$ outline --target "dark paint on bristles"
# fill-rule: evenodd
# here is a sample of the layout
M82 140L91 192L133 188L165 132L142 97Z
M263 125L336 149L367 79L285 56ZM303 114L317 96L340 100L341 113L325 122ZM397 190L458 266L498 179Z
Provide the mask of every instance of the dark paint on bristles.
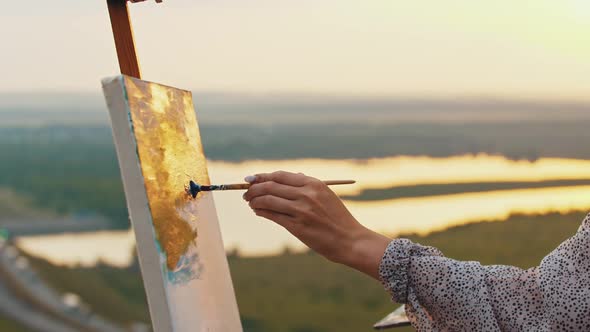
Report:
M188 189L187 187L186 189L187 193L193 197L191 198L196 198L196 197L199 191L200 193L200 186L195 183L194 181L190 180Z
M190 180L189 185L186 189L186 191L192 198L196 198L197 194L202 191L209 191L222 189L223 186L213 185L200 185L196 183L192 180Z

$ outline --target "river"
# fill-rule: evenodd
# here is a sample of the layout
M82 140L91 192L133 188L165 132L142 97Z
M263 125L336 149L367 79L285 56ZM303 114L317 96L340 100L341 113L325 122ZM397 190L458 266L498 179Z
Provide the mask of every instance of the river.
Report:
M265 161L260 160L235 163L209 161L209 170L212 183L227 183L240 181L245 175L280 169L301 172L324 179L356 179L357 185L332 187L338 194L354 195L367 188L386 188L397 185L460 183L491 181L533 181L573 179L590 179L590 161L582 160L545 158L534 161L514 161L498 156L478 155L446 158L416 157L399 157L362 160L324 160L320 159ZM453 226L481 220L502 220L514 213L546 213L556 211L564 213L571 211L590 209L590 186L578 186L507 190L373 201L345 201L355 217L369 228L393 236L400 233L415 232L423 234ZM131 262L134 245L134 237L131 231L110 231L82 234L66 234L18 238L17 243L24 251L46 258L54 263L72 265L92 265L101 260L117 266L125 266ZM255 216L241 198L242 192L214 192L225 247L229 250L237 248L242 255L270 255L280 253L286 246L293 250L300 250L305 247L295 238L278 226Z

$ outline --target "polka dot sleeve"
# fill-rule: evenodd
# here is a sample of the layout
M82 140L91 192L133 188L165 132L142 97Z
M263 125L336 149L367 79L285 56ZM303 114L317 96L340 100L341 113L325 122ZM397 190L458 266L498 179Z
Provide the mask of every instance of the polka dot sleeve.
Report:
M590 255L590 214L584 221L578 232L543 259L539 267L524 270L516 267L498 265L484 266L476 262L464 262L446 258L435 248L420 245L405 239L394 239L388 246L381 261L379 269L381 281L396 303L406 303L406 312L412 324L419 331L590 331Z
M418 245L406 239L394 239L388 246L381 261L379 269L380 278L386 289L391 294L393 302L401 303L405 303L407 298L408 288L408 269L410 260L417 257L432 256L442 256L442 253L436 248Z

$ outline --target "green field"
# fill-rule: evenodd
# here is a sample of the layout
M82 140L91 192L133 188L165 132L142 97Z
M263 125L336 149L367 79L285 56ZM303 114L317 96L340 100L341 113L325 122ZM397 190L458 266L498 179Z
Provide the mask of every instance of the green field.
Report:
M370 331L373 323L395 308L379 283L357 272L340 265L334 264L312 253L300 254L287 254L271 257L249 258L229 256L230 267L245 330L258 332L271 331L304 332L335 331ZM507 221L495 222L482 222L455 227L423 237L412 235L407 236L420 243L438 247L449 257L464 260L477 260L485 264L508 264L526 268L537 265L544 256L576 231L585 215L580 212L567 214L551 214L539 216L511 216ZM43 261L35 259L33 265L47 281L58 289L78 293L96 311L109 318L123 323L136 320L147 321L149 316L145 302L142 283L136 266L126 269L101 266L94 268L67 268L54 266Z

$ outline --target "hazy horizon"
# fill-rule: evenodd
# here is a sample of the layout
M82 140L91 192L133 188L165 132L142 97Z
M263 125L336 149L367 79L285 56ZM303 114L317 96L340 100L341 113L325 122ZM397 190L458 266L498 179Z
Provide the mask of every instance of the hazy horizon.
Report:
M229 125L233 124L238 125L250 124L257 125L289 124L369 123L499 123L523 121L569 121L590 120L590 102L494 98L490 97L440 98L410 98L342 96L331 96L312 94L240 94L201 92L197 91L193 93L194 104L201 124ZM108 118L104 101L100 93L0 93L0 127L57 125L62 124L76 125L93 124L108 125Z
M573 122L590 120L590 102L484 98L381 98L284 94L264 95L193 92L193 98L200 125L243 125L266 126L284 124L305 124L309 125L347 123L365 124L424 123L448 124L467 123L512 123L523 121L529 123L562 121ZM99 93L20 93L14 94L0 93L0 127L63 125L109 125L108 116L103 98Z
M442 97L491 95L506 98L586 99L590 85L590 41L587 32L590 28L590 2L578 0L521 2L502 0L482 4L467 0L413 2L378 0L368 2L323 0L297 2L258 0L243 2L174 0L156 4L151 1L129 5L143 77L148 80L195 90L238 91L249 93L312 93L341 95ZM69 1L57 0L32 6L25 2L9 2L0 13L0 29L4 47L0 59L0 70L7 79L0 82L0 91L47 90L99 91L99 78L118 73L118 66L105 2L73 3ZM19 27L19 33L13 33L15 25Z

